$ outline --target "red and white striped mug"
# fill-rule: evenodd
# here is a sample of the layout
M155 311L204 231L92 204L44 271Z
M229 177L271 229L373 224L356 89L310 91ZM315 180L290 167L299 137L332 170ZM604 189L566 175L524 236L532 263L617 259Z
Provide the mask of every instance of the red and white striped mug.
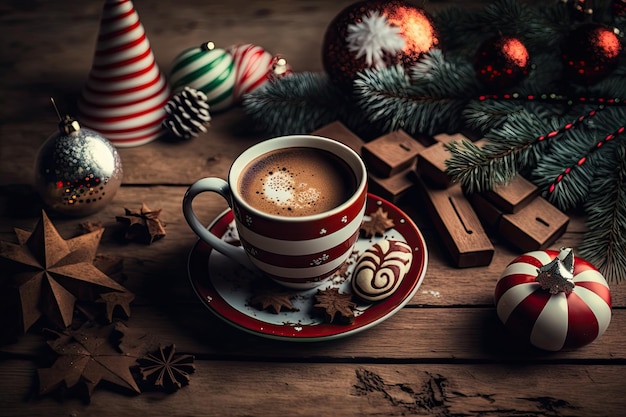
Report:
M291 135L266 140L249 148L236 158L231 166L227 181L214 177L200 179L190 186L183 199L183 213L192 230L213 248L248 268L259 270L280 284L297 289L306 289L318 286L337 271L348 258L358 237L366 205L367 191L367 173L363 162L358 154L340 142L325 137L306 135ZM234 214L236 226L242 246L235 246L210 233L193 212L192 203L195 197L204 192L214 192L226 199Z

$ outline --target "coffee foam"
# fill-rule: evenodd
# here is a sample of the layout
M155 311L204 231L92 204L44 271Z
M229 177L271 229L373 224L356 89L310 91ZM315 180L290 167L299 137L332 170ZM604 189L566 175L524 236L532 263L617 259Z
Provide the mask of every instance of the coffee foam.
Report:
M346 179L349 168L340 166L341 162L333 155L324 151L298 148L285 151L267 154L253 162L246 169L240 184L240 190L245 200L258 209L267 213L288 216L303 216L315 214L327 211L338 206L345 201L353 191L354 182Z

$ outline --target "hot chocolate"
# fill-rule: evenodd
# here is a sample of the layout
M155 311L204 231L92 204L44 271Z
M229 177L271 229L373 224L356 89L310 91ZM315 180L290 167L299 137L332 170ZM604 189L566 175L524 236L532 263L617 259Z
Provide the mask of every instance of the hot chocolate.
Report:
M356 181L354 173L346 163L328 151L315 148L295 147L276 150L257 157L245 167L239 179L238 190L244 200L258 210L269 214L294 217L312 215L325 212L339 206L350 198L356 190Z

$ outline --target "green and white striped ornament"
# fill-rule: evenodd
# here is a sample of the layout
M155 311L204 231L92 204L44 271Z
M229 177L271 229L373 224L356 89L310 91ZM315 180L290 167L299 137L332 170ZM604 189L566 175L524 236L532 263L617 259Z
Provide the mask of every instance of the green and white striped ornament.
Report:
M234 99L233 95L235 83L235 66L231 55L224 49L216 48L214 42L208 42L200 46L187 49L180 53L173 61L170 76L170 84L174 93L181 91L186 86L205 92L211 111L218 111L226 109L232 104Z

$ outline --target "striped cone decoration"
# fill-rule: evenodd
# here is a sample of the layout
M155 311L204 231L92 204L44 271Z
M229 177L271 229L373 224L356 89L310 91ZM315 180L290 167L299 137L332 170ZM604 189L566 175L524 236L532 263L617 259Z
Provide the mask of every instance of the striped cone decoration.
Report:
M189 48L183 51L174 59L170 73L170 83L175 93L181 91L187 86L203 92L206 96L211 112L227 109L233 102L233 94L235 83L235 69L232 57L226 50L216 47L213 42L208 42L200 46Z
M253 91L268 81L270 77L274 62L274 57L262 48L251 44L239 44L226 48L233 58L235 69L235 82L233 95L236 102L241 101L243 95Z
M592 342L603 334L611 321L611 299L609 287L605 279L593 265L581 258L574 259L572 249L564 248L560 251L550 250L529 252L520 256L512 261L503 272L496 286L494 297L498 316L509 330L527 340L533 345L542 349L552 351L583 346Z
M161 123L165 116L164 106L171 94L165 78L159 70L142 25L131 0L105 0L92 67L78 104L82 124L100 132L116 146L121 147L138 146L154 140L163 133Z

